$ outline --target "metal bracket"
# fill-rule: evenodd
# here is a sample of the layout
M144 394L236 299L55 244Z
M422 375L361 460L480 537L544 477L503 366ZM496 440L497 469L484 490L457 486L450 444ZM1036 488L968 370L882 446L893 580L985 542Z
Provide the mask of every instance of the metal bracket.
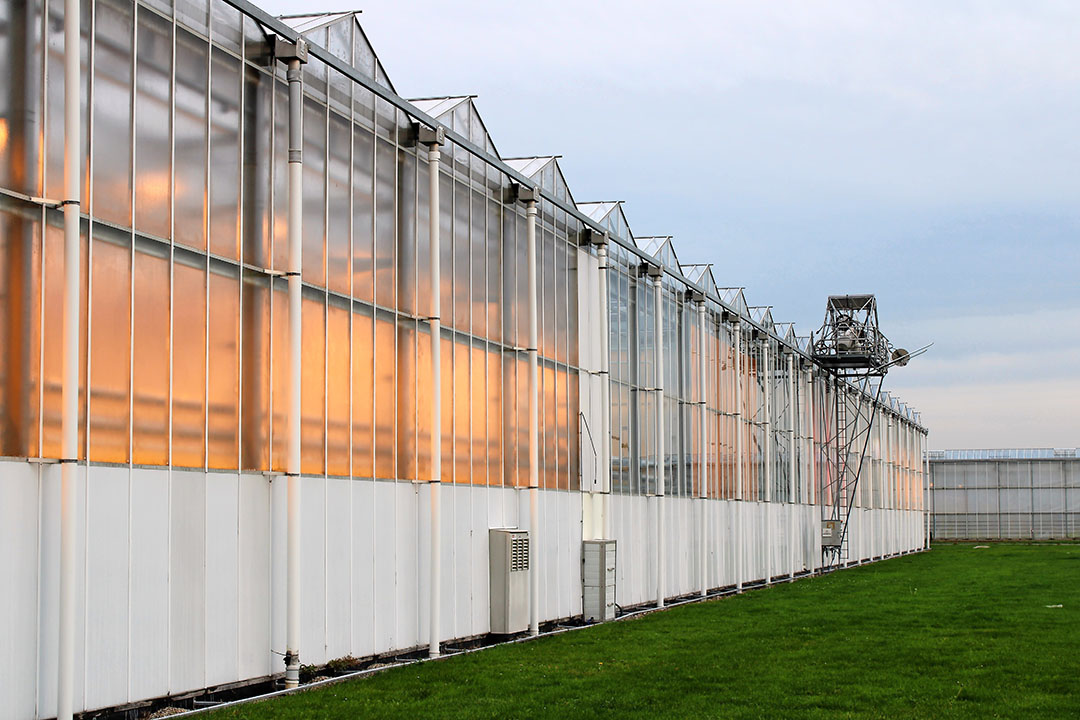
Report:
M415 136L418 143L429 146L432 145L443 146L446 140L445 129L442 125L433 128L419 123L414 123Z
M279 35L275 35L272 39L271 46L272 53L275 58L282 61L298 60L302 63L307 63L309 54L307 41L302 38L298 38L294 43Z
M579 236L579 246L584 246L588 245L597 246L603 246L608 244L608 233L604 231L600 231L590 227L586 226L582 230Z
M524 203L533 202L539 202L541 198L539 188L532 186L523 185L518 183L511 183L510 188L510 195L511 201L515 201Z

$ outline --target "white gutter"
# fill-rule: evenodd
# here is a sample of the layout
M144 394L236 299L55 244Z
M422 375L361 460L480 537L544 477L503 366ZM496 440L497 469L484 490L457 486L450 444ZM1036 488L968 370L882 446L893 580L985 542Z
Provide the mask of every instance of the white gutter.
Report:
M538 387L538 332L536 222L537 211L535 195L529 195L526 204L527 230L527 266L528 314L528 364L529 422L529 531L530 636L539 635L539 510L538 506L539 466L539 444L538 421L539 406Z
M81 138L80 115L80 0L64 0L64 200L63 204L64 240L64 268L62 338L62 421L59 591L57 713L59 720L69 720L73 716L75 632L76 484L78 480L78 432L80 283L80 203L81 195L80 158Z
M657 396L657 534L656 592L658 609L664 607L665 595L665 517L665 466L664 379L663 322L662 289L662 276L653 277L653 284L656 312L655 337Z
M302 276L302 185L303 103L301 58L293 57L288 60L287 76L289 96L288 201L288 334L290 361L289 384L287 452L287 593L286 663L285 686L291 688L299 685L300 604L301 600L300 575L301 550L300 546L301 398L302 370L302 309L301 298Z

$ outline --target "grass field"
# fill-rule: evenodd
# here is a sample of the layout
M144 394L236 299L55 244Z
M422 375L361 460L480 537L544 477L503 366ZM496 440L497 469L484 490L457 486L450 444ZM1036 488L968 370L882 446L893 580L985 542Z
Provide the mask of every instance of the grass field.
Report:
M1080 718L1080 545L994 545L984 550L968 545L941 545L928 552L789 584L524 643L398 669L320 689L219 711L212 718L342 718L715 717L748 718Z

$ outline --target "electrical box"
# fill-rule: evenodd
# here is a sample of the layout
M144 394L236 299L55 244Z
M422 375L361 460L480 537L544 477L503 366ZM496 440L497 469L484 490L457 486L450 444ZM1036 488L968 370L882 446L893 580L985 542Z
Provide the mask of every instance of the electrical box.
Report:
M583 616L586 621L607 621L615 618L616 556L616 540L588 540L583 542Z
M529 606L530 540L528 531L516 529L489 529L490 626L492 634L511 634L526 631L529 625Z
M822 522L822 547L840 547L842 539L842 525L840 520L826 520Z

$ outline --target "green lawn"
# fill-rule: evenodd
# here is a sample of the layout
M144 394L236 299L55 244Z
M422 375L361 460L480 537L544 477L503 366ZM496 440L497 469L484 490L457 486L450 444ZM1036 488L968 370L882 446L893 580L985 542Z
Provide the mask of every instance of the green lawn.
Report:
M928 552L724 599L684 606L630 620L387 672L321 689L219 711L213 718L461 717L466 718L563 717L904 718L1080 718L1080 545L994 545L984 550L968 545L941 545Z

